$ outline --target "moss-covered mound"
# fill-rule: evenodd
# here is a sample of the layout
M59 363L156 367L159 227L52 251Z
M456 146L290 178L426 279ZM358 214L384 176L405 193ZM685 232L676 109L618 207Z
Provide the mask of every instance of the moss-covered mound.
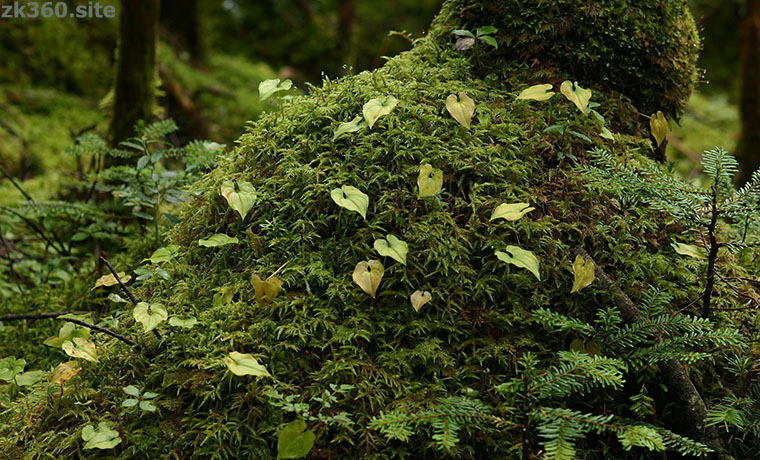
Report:
M194 458L275 459L278 425L293 420L293 412L323 419L309 422L318 439L308 458L441 458L425 428L408 442L390 441L367 425L373 416L393 410L415 413L442 398L475 389L494 413L509 414L492 389L515 375L518 357L527 350L548 358L567 347L565 336L551 336L529 320L531 311L542 306L586 319L610 301L608 293L594 286L572 296L571 247L582 243L635 300L648 283L669 291L679 301L695 295L697 278L688 265L667 252L670 231L652 215L633 216L616 202L585 188L582 179L567 169L574 159L583 163L586 149L601 145L631 162L645 162L650 142L621 134L612 141L601 138L602 121L581 112L561 95L544 102L516 100L517 94L532 83L569 77L592 90L609 127L632 112L605 91L616 89L647 110L650 104L677 113L693 82L694 28L683 2L663 1L657 13L637 2L581 2L573 7L579 19L570 23L568 2L539 3L518 1L448 2L431 35L379 70L324 84L254 123L231 157L196 186L198 194L168 238L180 247L178 256L160 266L172 274L170 282L153 279L136 291L139 299L163 303L171 316L198 318L191 329L159 324L161 341L133 321L130 307L119 313L119 332L138 341L139 349L105 336L96 338L100 363L83 362L83 370L55 392L40 384L0 415L0 451L8 458ZM529 454L538 453L537 436L491 428L463 430L460 443L446 455L458 458L519 458L524 442L530 442ZM449 38L450 28L499 26L500 51L488 54L485 47L458 54ZM339 123L354 120L369 100L393 96L399 103L371 127L334 138ZM250 182L255 190L254 205L242 220L219 192L224 181ZM100 421L117 430L122 441L110 450L83 450L82 428ZM374 299L351 280L358 262L379 259L385 269ZM252 353L272 377L236 376L223 363L230 352ZM347 184L357 188L370 199L365 218L336 204L330 192ZM444 108L447 96L464 92L475 101L475 114L469 129L456 122ZM500 261L495 254L513 244L538 256L540 280L529 271ZM594 437L582 446L591 458L636 458L647 451L624 452L616 442ZM127 384L159 394L156 414L122 406ZM425 163L443 171L443 192L418 199L418 173ZM372 246L390 234L408 243L406 264L381 256ZM283 290L272 302L256 297L251 275L265 279L277 271ZM489 220L498 204L526 202L536 209L517 221ZM197 243L217 232L238 238L239 243L208 248ZM430 291L433 298L416 312L408 299L415 290ZM486 59L500 72L486 79L479 71ZM546 128L557 123L576 133L562 136ZM354 423L324 423L341 412ZM584 16L600 18L597 27L577 22ZM508 53L528 41L533 45L523 53ZM526 56L541 60L537 75ZM273 392L291 399L283 404ZM65 308L52 299L49 308Z

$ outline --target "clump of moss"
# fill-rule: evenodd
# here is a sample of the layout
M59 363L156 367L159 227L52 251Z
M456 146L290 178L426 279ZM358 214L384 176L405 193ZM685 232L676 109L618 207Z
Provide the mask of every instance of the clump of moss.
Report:
M582 181L565 167L570 154L581 162L591 144L604 145L632 162L645 162L651 144L636 137L619 135L614 143L600 137L601 124L559 96L547 103L516 100L517 93L538 78L519 56L493 55L505 70L497 80L481 78L477 55L459 55L442 35L456 11L479 11L483 4L450 1L436 24L439 31L376 71L330 82L253 123L232 156L194 187L199 194L168 237L181 247L180 255L164 267L173 273L173 281L152 280L137 292L140 298L164 303L172 315L197 317L201 325L190 329L162 327L163 345L135 324L128 309L120 313L122 332L138 339L140 351L108 339L99 339L102 363L88 365L55 400L28 398L0 416L0 442L5 452L34 459L49 455L86 458L131 458L158 455L195 458L273 458L277 426L291 417L268 404L267 390L296 395L314 411L346 412L355 423L350 426L319 426L313 458L436 458L440 455L428 441L405 444L387 440L366 426L371 417L384 410L418 410L436 399L469 388L486 393L515 374L516 360L525 350L548 356L565 347L565 338L544 334L529 321L529 311L543 305L587 319L611 298L591 288L582 295L568 296L572 283L570 248L580 243L610 267L631 296L650 283L683 299L695 294L695 277L688 266L660 250L669 245L668 232L651 213L633 217L620 204L582 186ZM450 454L459 458L511 458L519 438L473 429ZM334 140L337 124L354 119L371 98L394 96L399 104L372 127ZM78 448L81 426L106 419L121 432L125 441L112 450L87 454ZM141 417L120 408L121 387L130 384L160 393L158 417ZM257 193L254 206L244 219L230 209L219 190L226 180L251 182ZM351 275L358 261L381 259L386 270L375 299L354 285ZM254 354L273 376L256 379L231 375L221 361L231 351ZM539 256L541 281L528 271L498 261L494 252L515 244ZM366 219L335 205L330 191L349 184L370 196ZM437 199L417 198L416 179L422 163L443 170L445 191ZM471 129L461 126L445 111L445 98L463 91L477 102ZM250 278L254 273L264 279L279 268L284 292L270 303L257 300ZM373 241L392 234L409 243L407 265L382 257L373 248ZM537 209L517 222L488 220L495 206L505 202L528 202ZM634 65L613 60L597 79L583 73L568 76L595 90ZM355 388L330 409L315 401L333 384L351 384ZM575 46L616 49L618 36L573 37ZM197 241L216 232L238 237L240 244L215 248L199 247ZM661 82L691 81L694 68L665 68ZM408 299L416 289L431 291L434 299L416 313ZM544 129L559 122L587 137L557 137ZM663 31L666 41L690 40L688 28ZM615 103L601 97L599 109L615 124ZM687 93L670 94L670 111L677 111ZM536 18L553 13L541 7L524 7ZM650 97L663 89L660 82L641 89ZM598 7L601 18L619 10L617 5ZM523 35L533 30L529 23L515 23ZM574 69L570 66L555 70L559 78ZM647 9L629 4L630 16ZM521 3L500 2L506 12ZM541 79L552 73L542 67Z

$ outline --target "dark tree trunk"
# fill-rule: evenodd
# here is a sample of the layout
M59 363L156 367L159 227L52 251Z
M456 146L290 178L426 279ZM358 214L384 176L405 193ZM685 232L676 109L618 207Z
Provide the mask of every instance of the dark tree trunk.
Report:
M197 64L202 63L205 57L205 48L201 34L201 19L197 0L162 0L162 7L160 13L160 19L162 27L162 32L170 43L176 47L186 50L190 55L193 62Z
M354 31L355 27L356 13L356 0L341 0L339 10L338 38L339 44L339 48L341 52L340 57L345 65L353 68L356 64L356 52Z
M134 124L139 120L151 121L155 99L155 77L156 45L160 4L160 0L121 0L119 33L120 37L115 87L114 108L110 131L111 145L116 145L120 142L134 135Z
M742 62L741 79L741 93L740 108L742 124L741 138L736 150L740 165L740 182L744 183L749 180L753 172L760 167L760 0L746 0L745 13L741 25L741 58Z

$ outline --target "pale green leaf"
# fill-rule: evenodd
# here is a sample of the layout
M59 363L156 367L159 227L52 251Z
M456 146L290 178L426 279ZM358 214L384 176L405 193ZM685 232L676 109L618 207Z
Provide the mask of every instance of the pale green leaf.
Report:
M372 99L363 105L363 115L370 129L371 129L377 120L381 117L389 114L395 107L398 103L397 99L391 95L378 98Z
M340 123L334 132L333 137L333 142L346 134L356 132L361 130L367 127L366 123L361 115L359 115L349 122Z
M509 203L511 204L504 203L496 207L490 218L491 221L496 219L501 218L511 221L515 221L518 220L528 213L535 209L534 207L529 207L529 203Z
M595 267L592 259L584 259L581 255L577 255L573 265L574 282L571 291L573 293L578 291L591 284L595 277Z
M122 441L117 431L110 429L106 422L99 422L97 430L91 425L87 425L82 429L81 438L86 442L84 448L85 449L109 449L114 447Z
M146 411L152 412L156 411L156 409L155 405L153 405L151 401L140 401L139 406L140 409Z
M374 241L374 248L380 255L393 258L406 266L406 262L408 251L408 244L393 235L389 235L384 239L378 239Z
M238 237L231 237L225 234L214 234L204 239L200 239L198 242L199 246L210 247L218 247L230 244L238 244L239 242Z
M90 328L80 327L72 323L66 322L59 330L58 336L53 336L47 339L43 342L44 344L52 347L61 348L65 341L69 341L76 337L85 339L89 339L90 335Z
M345 185L340 188L333 189L331 192L331 197L335 203L344 208L359 213L362 217L366 219L366 214L369 203L369 197L358 189L349 185Z
M257 197L256 192L252 184L246 181L237 182L237 192L235 189L235 184L231 181L228 180L223 182L220 189L220 193L226 200L231 208L236 211L244 221L246 214L252 209Z
M30 386L36 383L44 378L47 371L37 370L35 371L29 371L18 374L15 378L16 384L20 386Z
M232 373L239 376L247 375L260 376L271 376L263 365L259 364L257 360L252 355L239 353L234 351L229 353L228 357L224 358L224 362Z
M312 430L306 430L306 424L303 420L299 419L285 425L279 432L277 445L278 453L277 459L295 459L305 457L309 452L313 446L316 436Z
M651 115L650 120L650 128L652 135L655 139L657 146L659 147L665 139L667 135L668 131L668 125L667 120L664 115L661 111L657 111L655 114Z
M432 298L432 294L428 291L424 291L416 290L410 297L410 302L417 313L423 305L429 302Z
M496 251L496 256L501 260L507 263L515 265L522 268L526 268L540 281L539 261L533 252L511 245L506 247L505 252L500 251Z
M452 94L447 97L445 105L447 110L454 119L463 126L469 129L474 112L475 106L474 100L467 96L465 92L460 92L458 96Z
M26 361L23 359L18 359L14 357L7 357L0 360L0 380L3 380L9 382L13 380L17 374L21 373L26 365Z
M366 293L375 298L376 292L379 286L381 280L384 274L384 268L381 262L377 260L373 260L369 261L362 261L357 264L352 275L353 281Z
M281 91L285 91L291 89L292 85L292 81L288 79L284 81L280 81L280 79L267 79L259 83L258 88L260 96L260 101L264 101L270 98L274 94Z
M585 113L586 108L587 108L592 94L591 90L582 88L575 82L567 80L560 85L560 91L565 97L576 105L580 111Z
M168 312L162 303L154 303L140 302L133 308L133 316L136 321L143 325L144 332L149 332L159 325L162 322L168 320Z
M705 255L704 250L696 246L680 243L671 243L671 245L674 249L677 254L689 256L698 259L704 259Z
M518 95L516 99L535 100L539 101L543 101L551 98L555 93L552 89L553 89L553 84L539 84L530 87L524 90Z
M125 400L124 400L121 405L122 407L127 408L136 406L139 402L137 399L129 398Z
M195 317L182 318L173 316L170 317L168 322L170 326L185 328L191 328L199 322Z
M96 349L95 344L85 339L78 337L73 337L72 339L64 342L61 347L66 354L75 358L79 358L94 362L99 362Z
M602 127L600 134L600 137L613 141L615 140L614 137L613 133L606 127Z
M441 190L443 183L443 171L433 167L429 164L423 164L420 169L417 181L418 187L418 198L430 197L436 194Z
M130 386L123 387L122 389L126 394L132 396L137 397L141 394L140 393L139 389L132 385L128 385Z
M149 260L152 264L156 264L168 261L172 259L176 256L179 249L179 245L169 245L169 246L157 249L153 253L149 258L143 259L143 261Z

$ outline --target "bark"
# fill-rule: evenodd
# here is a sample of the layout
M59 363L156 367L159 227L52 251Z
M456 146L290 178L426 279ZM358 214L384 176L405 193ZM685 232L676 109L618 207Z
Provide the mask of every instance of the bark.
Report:
M356 64L356 50L354 33L356 18L356 0L341 0L339 9L338 39L341 52L340 57L345 65L353 68Z
M170 43L185 50L189 53L192 60L195 64L201 63L205 59L206 53L205 45L202 39L201 30L201 17L197 0L162 0L162 5L160 13L160 22L163 27L162 31Z
M120 36L113 113L110 130L110 139L113 146L126 139L134 136L134 125L138 120L151 121L155 102L156 54L156 45L160 4L160 0L121 0L119 34Z
M740 165L740 174L739 179L741 183L747 182L754 171L760 168L760 0L746 0L745 13L740 26L741 38L741 88L740 111L742 123L741 136L737 149L737 154Z

